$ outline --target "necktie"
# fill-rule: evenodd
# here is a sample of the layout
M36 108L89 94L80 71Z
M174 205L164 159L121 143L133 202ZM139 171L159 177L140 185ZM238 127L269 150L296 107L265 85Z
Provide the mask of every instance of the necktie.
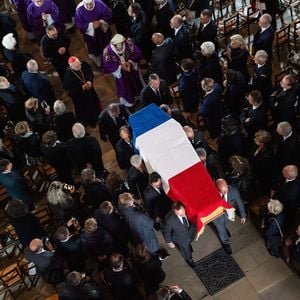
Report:
M189 225L186 217L182 217L183 223L186 227L189 227Z

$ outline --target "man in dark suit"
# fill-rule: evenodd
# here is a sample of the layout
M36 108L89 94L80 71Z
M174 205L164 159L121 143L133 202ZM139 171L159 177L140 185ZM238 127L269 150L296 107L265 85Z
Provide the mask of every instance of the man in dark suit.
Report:
M174 46L173 42L171 38L166 38L160 33L154 33L152 36L152 41L156 46L153 52L152 57L150 61L151 66L154 72L157 73L160 78L165 80L168 85L176 81L177 80L176 75L176 66L175 61L173 56Z
M174 12L170 6L167 0L155 0L155 1L158 6L158 8L156 12L156 17L157 23L156 28L156 32L160 32L162 34L166 37L172 37L172 30L170 27L170 21L174 14Z
M211 138L217 138L221 132L221 107L220 109L221 104L222 90L221 86L217 83L215 83L213 79L209 78L204 78L201 83L202 89L206 92L203 98L202 103L199 109L199 113L203 116L204 122L209 132Z
M99 143L95 137L86 135L84 126L80 123L75 123L72 129L74 138L70 139L67 143L68 153L69 158L73 165L77 167L79 172L88 167L93 168L97 176L103 175L104 169L102 158L102 152Z
M288 165L298 165L299 163L299 143L297 135L293 132L292 126L287 122L283 121L285 122L282 122L278 123L276 131L282 138L279 142L277 146L276 156L276 160L280 171L282 170L282 168Z
M187 0L185 6L188 9L192 11L195 11L195 18L197 18L199 17L201 12L206 9L210 9L210 1L208 0Z
M85 270L85 258L83 254L83 250L81 245L80 236L76 235L70 234L69 229L65 226L60 226L55 233L54 237L56 246L58 250L66 260L68 264L69 271L73 271L75 270L81 272ZM71 226L72 224L78 231L80 226L77 220L71 220L67 223Z
M130 158L131 167L129 169L127 181L131 192L133 193L135 198L142 198L144 194L144 191L148 184L148 179L149 175L145 167L141 156L136 154Z
M134 244L138 244L142 243L147 247L151 254L156 255L159 249L158 241L154 231L154 221L141 210L141 208L135 205L133 196L129 193L124 193L119 196L119 203L118 207L121 215L122 215L125 221L129 226Z
M103 141L106 142L109 140L113 147L115 148L116 144L120 138L119 133L119 129L123 126L127 125L128 115L128 114L124 105L122 105L115 103L111 103L108 107L101 112L99 116L99 126L100 136Z
M205 9L201 12L200 19L200 26L198 30L197 39L198 40L200 45L204 42L209 41L214 43L217 50L218 46L217 37L217 26L213 23L212 18L212 14L210 10L206 9Z
M241 218L241 222L243 225L246 221L246 211L243 202L237 189L232 186L228 186L226 181L223 179L217 179L216 182L216 186L222 198L232 206L237 209L239 217ZM226 213L225 213L213 221L213 223L217 230L218 236L226 253L231 256L232 251L229 242L228 230L227 230L226 226L229 217L233 222L235 217L230 216Z
M209 174L213 180L214 181L218 178L220 177L219 171L220 167L218 164L216 157L213 154L207 155L206 151L204 148L200 147L200 148L195 149L202 163Z
M152 219L154 219L155 223L159 224L159 223L166 215L170 210L172 205L172 201L165 193L163 189L162 184L161 176L156 172L149 173L149 184L144 191L144 203L147 210Z
M192 252L193 250L191 244L194 239L196 235L196 226L187 218L184 204L179 201L173 203L172 209L166 216L163 221L163 225L162 229L164 237L170 248L174 248L177 246L183 257L190 267L194 268L195 264L192 257Z
M160 106L162 104L170 104L172 101L168 86L165 80L161 79L160 78L157 74L153 73L149 75L149 82L147 86L142 89L141 94L141 102L142 102L144 106L146 106L152 103L157 104L155 105Z
M130 27L130 37L136 46L141 49L142 52L144 56L147 61L150 59L151 55L151 50L153 49L153 45L151 44L151 40L150 38L151 36L149 28L149 21L145 13L142 9L140 4L138 2L134 2L129 5L128 10L128 14L132 19L132 21Z
M277 199L283 204L287 222L291 225L296 218L296 214L297 210L300 206L300 179L298 176L298 170L297 166L293 165L286 165L282 170L282 174L285 181L279 187L277 193L273 194L274 199Z
M190 42L189 34L184 24L183 23L183 19L180 15L176 15L171 18L170 25L173 30L174 28L174 35L173 39L174 47L174 54L176 61L180 61L179 62L183 59L188 58L193 58L192 48Z
M180 111L179 109L175 108L171 109L168 104L162 104L161 106L160 104L160 109L161 109L168 114L168 115L179 123L180 123L181 126L186 126L188 122L187 121L183 115Z
M247 132L248 137L251 141L253 139L254 135L257 131L261 129L265 129L267 125L267 117L266 110L263 104L262 99L262 95L260 91L256 90L252 90L249 94L248 99L248 101L250 105L248 109L244 112L242 114L241 121Z
M115 148L117 161L120 168L123 169L129 170L130 166L131 166L130 162L130 158L135 154L133 145L131 139L131 134L128 126L122 126L119 131L120 133L120 139L117 143Z
M280 83L281 87L270 96L272 96L271 101L272 99L273 110L274 116L278 122L286 121L293 125L296 117L296 109L295 105L297 100L297 96L296 91L294 87L295 81L294 76L290 74L285 76L284 76Z
M253 45L253 49L252 53L253 55L259 50L264 50L268 53L269 57L272 57L272 45L274 38L274 31L271 25L272 19L272 17L268 14L263 14L260 18L258 23L260 28L255 34L254 36Z
M201 130L195 130L191 127L187 125L183 127L183 131L184 130L194 149L196 149L200 147L204 148L207 151L205 152L210 152L210 149L204 136Z
M48 240L34 239L30 242L29 246L24 251L25 257L29 262L33 262L40 273L42 277L47 283L56 284L61 283L64 279L64 260L54 252L52 244Z

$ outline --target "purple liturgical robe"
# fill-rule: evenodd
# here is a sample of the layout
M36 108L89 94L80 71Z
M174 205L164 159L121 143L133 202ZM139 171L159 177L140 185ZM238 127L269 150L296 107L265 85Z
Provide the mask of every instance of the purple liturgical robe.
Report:
M93 22L102 20L106 22L106 23L110 23L112 18L112 12L103 2L99 0L95 0L95 7L91 10L87 10L84 5L83 1L79 3L76 9L75 17L75 21L76 25L83 34L84 40L86 42L89 54L96 56L101 56L102 52L105 47L109 42L111 37L111 32L109 27L105 33L101 28L94 29Z
M115 78L116 82L117 89L117 93L121 104L123 104L128 107L134 105L135 101L135 96L139 96L142 88L145 84L140 73L137 63L143 58L142 54L140 50L135 44L130 41L125 41L124 43L125 47L123 52L123 56L118 55L111 44L106 47L103 52L103 68L104 72L108 73L112 73ZM129 60L131 63L131 70L129 73L121 68L121 62L128 62Z
M28 20L32 27L32 30L34 34L39 43L41 39L44 36L45 32L45 28L49 25L54 24L58 29L60 28L59 17L59 11L57 6L50 0L44 0L44 4L40 7L36 6L34 2L32 0L32 3L28 6L27 10L27 14ZM49 14L50 16L47 21L47 25L43 20L42 17L42 13Z
M23 27L26 32L31 32L32 30L27 18L27 7L31 4L31 0L12 0L12 2L16 7L20 21L21 22Z

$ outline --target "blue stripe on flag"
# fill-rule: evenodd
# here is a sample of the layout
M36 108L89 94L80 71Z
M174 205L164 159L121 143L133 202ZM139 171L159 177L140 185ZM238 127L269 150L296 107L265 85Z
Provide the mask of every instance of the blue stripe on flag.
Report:
M135 140L137 137L154 128L171 119L168 114L161 110L158 106L154 104L150 104L137 112L129 116L129 122L131 129L132 127L132 132L133 136L132 136L134 144L135 144Z

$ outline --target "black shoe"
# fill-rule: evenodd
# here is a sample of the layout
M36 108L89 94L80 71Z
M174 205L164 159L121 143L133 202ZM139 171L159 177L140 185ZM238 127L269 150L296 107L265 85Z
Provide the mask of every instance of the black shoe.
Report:
M222 245L225 252L229 255L233 254L232 253L232 250L229 244L224 244Z
M195 265L194 261L186 261L189 266L193 269L195 269L196 265Z
M162 248L163 249L159 249L157 252L157 255L159 259L160 260L162 261L169 257L170 255L167 251L166 249Z

